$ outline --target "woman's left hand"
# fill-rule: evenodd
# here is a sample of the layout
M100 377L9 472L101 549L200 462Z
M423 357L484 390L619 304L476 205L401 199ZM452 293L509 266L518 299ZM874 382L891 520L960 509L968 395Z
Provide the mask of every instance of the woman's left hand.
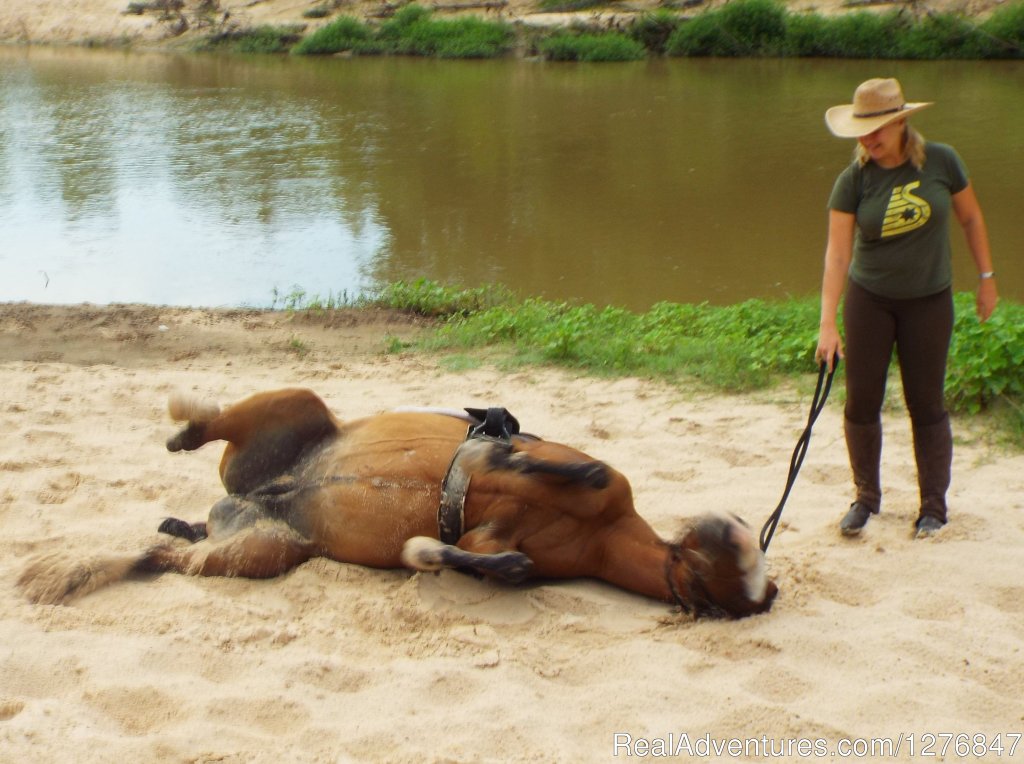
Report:
M976 310L979 320L983 322L987 320L995 310L998 300L998 292L994 278L980 279L976 297Z

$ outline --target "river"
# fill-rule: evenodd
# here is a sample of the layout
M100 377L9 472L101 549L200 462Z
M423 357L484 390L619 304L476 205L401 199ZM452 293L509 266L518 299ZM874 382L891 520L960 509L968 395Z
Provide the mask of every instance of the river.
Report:
M632 64L582 65L521 61L451 62L401 58L323 59L172 54L41 48L0 48L0 301L117 302L204 306L269 305L275 293L351 297L393 280L424 277L464 287L499 281L518 293L644 310L657 301L722 303L813 294L820 283L829 189L854 146L827 133L822 114L828 106L849 101L856 83L871 76L898 76L910 100L935 100L913 123L928 137L955 145L969 167L988 222L1003 295L1024 299L1024 230L1018 218L1024 193L1024 63L785 60L657 60ZM956 289L972 289L975 269L956 229Z

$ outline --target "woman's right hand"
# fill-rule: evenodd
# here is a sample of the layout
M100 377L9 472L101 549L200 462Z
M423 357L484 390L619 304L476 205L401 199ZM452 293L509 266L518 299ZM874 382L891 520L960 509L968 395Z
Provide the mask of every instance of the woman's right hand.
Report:
M816 364L820 367L823 362L827 364L828 372L833 372L836 358L845 358L842 340L835 324L829 324L820 326L818 343L815 355Z

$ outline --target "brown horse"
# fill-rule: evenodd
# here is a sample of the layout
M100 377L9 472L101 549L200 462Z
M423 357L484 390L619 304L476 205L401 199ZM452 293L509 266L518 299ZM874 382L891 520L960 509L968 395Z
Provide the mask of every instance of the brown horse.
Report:
M769 610L778 588L764 574L764 558L748 528L734 517L707 517L693 523L677 542L665 543L635 511L630 486L624 475L570 447L525 436L467 438L467 422L450 415L418 412L388 413L347 422L338 421L315 393L298 388L257 394L221 412L218 407L172 397L171 415L188 426L167 442L169 451L194 450L217 439L227 441L219 472L228 495L214 505L205 524L167 519L159 530L188 540L162 543L140 554L69 563L58 553L34 560L18 581L31 601L59 604L128 576L169 571L197 575L275 577L316 556L378 568L408 567L419 571L454 567L515 584L528 578L594 577L634 592L678 605L690 613L741 617Z

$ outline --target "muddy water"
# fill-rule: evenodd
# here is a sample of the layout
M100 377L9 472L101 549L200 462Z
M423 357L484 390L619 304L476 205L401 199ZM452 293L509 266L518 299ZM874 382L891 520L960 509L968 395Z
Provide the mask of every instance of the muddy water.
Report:
M501 281L520 293L645 309L658 300L726 302L814 293L820 280L828 191L853 146L826 133L821 114L869 76L898 75L911 98L939 102L914 120L925 136L954 144L966 160L988 219L1004 295L1024 298L1024 228L1018 223L1024 190L1024 64L795 61L672 61L582 66L521 62L442 62L403 59L307 60L279 57L218 57L39 49L0 49L0 300L130 302L184 305L268 305L275 293L354 294L395 279L427 278L468 286ZM958 289L972 288L974 271L956 230Z

